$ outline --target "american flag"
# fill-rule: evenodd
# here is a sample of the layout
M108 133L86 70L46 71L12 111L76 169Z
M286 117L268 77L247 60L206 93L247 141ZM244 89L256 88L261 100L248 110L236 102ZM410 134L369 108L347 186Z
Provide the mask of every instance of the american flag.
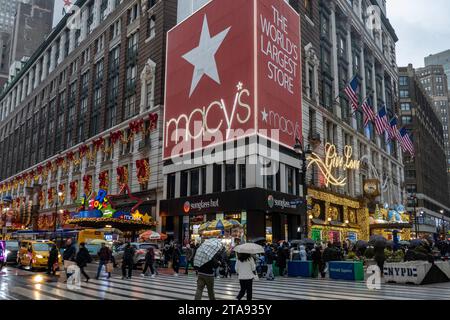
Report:
M407 131L406 128L402 128L400 131L401 139L400 141L403 151L407 151L412 155L410 156L414 156L414 145L412 141L410 136Z
M358 79L356 75L353 79L345 89L345 92L348 97L351 104L353 110L355 111L358 109L359 105L359 100L357 95L358 83Z
M367 126L369 123L369 121L375 121L376 117L374 112L372 108L371 98L369 96L362 105L361 107L362 107L364 114L364 127L368 127Z
M384 105L379 111L377 117L376 115L375 121L376 131L378 135L381 135L387 131L391 130L390 129L390 128L386 111L386 106Z
M393 141L396 139L400 142L401 140L401 136L398 129L398 121L397 117L394 117L390 122L390 127L388 131L389 138L392 142Z

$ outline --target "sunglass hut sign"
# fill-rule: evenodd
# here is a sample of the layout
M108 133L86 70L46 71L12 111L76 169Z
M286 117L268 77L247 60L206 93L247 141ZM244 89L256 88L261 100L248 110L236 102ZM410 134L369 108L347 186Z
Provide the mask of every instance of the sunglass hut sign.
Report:
M214 0L168 33L166 84L164 143L164 158L168 159L233 140L257 134L267 137L288 147L294 145L296 137L301 137L301 83L300 42L300 17L285 1L273 0Z

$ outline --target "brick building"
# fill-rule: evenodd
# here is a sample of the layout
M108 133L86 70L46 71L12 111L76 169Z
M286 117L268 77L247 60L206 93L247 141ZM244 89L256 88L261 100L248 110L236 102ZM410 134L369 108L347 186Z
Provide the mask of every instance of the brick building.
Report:
M1 196L21 200L14 204L20 212L28 211L32 200L34 216L32 226L36 229L37 211L42 214L54 212L57 203L59 208L72 212L76 209L76 201L87 191L98 191L100 184L112 194L119 193L118 174L122 182L127 180L132 193L145 201L141 209L156 217L158 196L162 189L161 176L161 141L162 129L159 122L155 131L150 128L155 121L155 115L162 116L165 45L166 32L176 23L176 0L154 1L92 0L78 0L72 8L72 15L66 15L0 95L0 164ZM137 168L137 160L147 160L150 171ZM118 206L131 206L124 196ZM54 196L58 191L62 192L62 197Z
M426 92L432 101L435 112L438 117L442 122L443 132L444 146L446 154L447 164L448 186L449 193L450 191L450 116L449 118L450 106L448 84L448 79L443 66L441 65L431 65L426 67L417 69L416 74ZM450 192L448 197L450 198Z
M443 127L439 116L429 95L429 90L424 89L426 85L422 84L423 76L410 65L399 69L400 79L399 84L400 102L402 107L401 116L402 123L413 136L415 151L415 157L404 154L406 188L409 195L417 197L416 208L416 213L421 216L418 222L419 232L428 233L436 233L438 228L442 223L443 216L441 210L450 213L446 174L447 170L445 153ZM409 211L414 211L412 200L409 204ZM450 219L446 218L448 224Z

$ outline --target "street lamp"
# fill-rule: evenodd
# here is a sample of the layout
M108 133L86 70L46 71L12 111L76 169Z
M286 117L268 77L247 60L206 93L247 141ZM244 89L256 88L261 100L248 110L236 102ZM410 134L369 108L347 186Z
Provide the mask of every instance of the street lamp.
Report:
M61 196L62 198L63 193L62 192L58 192L58 198L56 200L56 204L54 220L54 226L55 240L56 238L57 225L58 209L58 203Z
M416 195L412 194L408 199L411 201L413 201L414 211L414 218L415 234L417 240L418 238L418 221L416 209L417 203L417 199ZM412 222L412 215L409 216L411 216L410 219Z
M445 210L441 209L440 212L442 216L442 226L443 238L444 242L446 240L446 236L445 223Z
M301 162L302 163L301 168L302 177L301 181L303 201L300 207L300 215L303 220L304 224L303 232L304 232L303 238L307 238L308 234L307 208L308 204L307 203L307 194L308 196L307 187L306 175L307 171L307 156L312 154L309 144L306 150L304 149L303 145L300 140L296 137L296 142L293 148L298 155Z

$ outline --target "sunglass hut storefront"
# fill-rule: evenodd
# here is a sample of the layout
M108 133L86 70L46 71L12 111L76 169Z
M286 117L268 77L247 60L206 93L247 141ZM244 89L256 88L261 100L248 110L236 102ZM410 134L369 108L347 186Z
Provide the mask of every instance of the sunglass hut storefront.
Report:
M160 211L162 232L172 235L174 239L184 243L192 242L200 242L206 238L213 237L228 239L233 243L254 240L265 240L269 242L275 242L300 238L301 214L301 200L298 196L257 188L247 189L210 194L202 196L197 196L166 200L160 201Z

